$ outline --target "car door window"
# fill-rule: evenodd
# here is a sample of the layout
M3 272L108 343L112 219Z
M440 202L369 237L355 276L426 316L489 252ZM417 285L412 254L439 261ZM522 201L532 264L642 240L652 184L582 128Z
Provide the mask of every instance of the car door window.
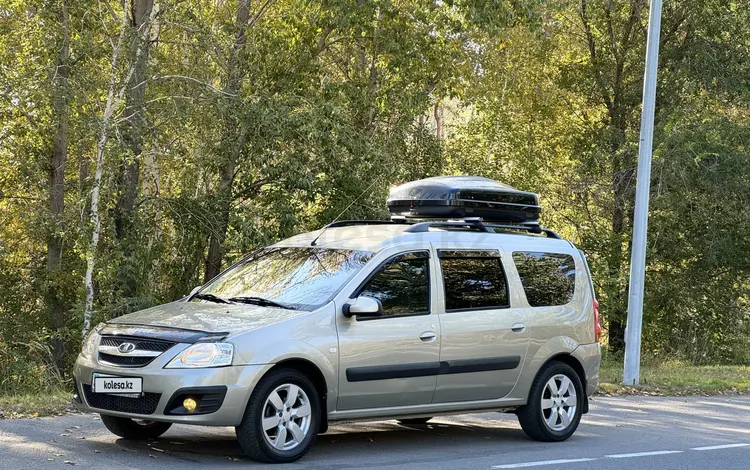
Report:
M496 250L476 251L464 251L440 250L439 254L445 293L445 312L474 309L482 309L505 308L509 306L507 282L499 254Z
M423 251L400 254L386 261L366 283L358 294L375 298L382 302L383 312L383 317L391 317L411 315L424 315L429 314L429 252Z

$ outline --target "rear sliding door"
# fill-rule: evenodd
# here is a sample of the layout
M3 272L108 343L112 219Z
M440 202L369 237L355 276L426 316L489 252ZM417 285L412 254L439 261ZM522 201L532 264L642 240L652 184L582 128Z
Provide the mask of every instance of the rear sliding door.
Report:
M478 247L472 244L472 249L446 244L433 244L439 263L438 284L442 301L435 306L440 318L441 331L440 352L440 368L433 402L438 403L496 399L507 396L515 386L523 364L528 344L525 309L511 305L504 265L513 261L504 259L499 250L494 246Z

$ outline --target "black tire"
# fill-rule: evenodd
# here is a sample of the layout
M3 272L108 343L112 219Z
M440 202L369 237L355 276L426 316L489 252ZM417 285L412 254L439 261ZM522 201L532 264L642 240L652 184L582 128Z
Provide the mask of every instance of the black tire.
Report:
M584 403L584 392L580 377L569 365L559 362L550 362L537 375L532 385L527 404L519 408L516 412L520 424L525 433L532 439L545 442L557 442L566 440L576 431L581 419ZM568 426L561 430L552 429L547 423L547 418L551 417L552 410L545 412L542 407L542 399L545 392L546 384L556 375L564 375L571 381L574 387L576 396L576 406L574 414ZM564 412L569 410L563 407Z
M425 417L421 418L411 418L399 419L397 420L400 424L405 425L421 425L425 424L433 418L431 417Z
M288 463L298 460L307 453L314 442L320 427L320 400L315 386L307 376L293 369L277 369L264 376L255 388L248 402L241 424L235 428L237 439L244 453L249 457L260 462L273 463ZM288 450L281 450L274 447L268 442L262 426L262 420L269 410L265 409L267 399L276 388L288 384L296 385L307 395L311 409L309 427L306 435L296 447Z
M137 421L132 419L117 417L106 415L100 415L101 420L108 430L114 434L123 438L132 440L153 439L157 438L166 432L172 425L172 423L149 421Z

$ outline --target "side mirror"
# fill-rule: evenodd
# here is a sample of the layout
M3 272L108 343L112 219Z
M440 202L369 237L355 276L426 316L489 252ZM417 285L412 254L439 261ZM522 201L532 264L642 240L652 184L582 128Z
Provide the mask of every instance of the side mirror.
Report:
M193 288L187 298L188 301L192 299L192 297L204 286L200 285Z
M350 318L354 316L361 317L377 317L382 316L382 304L378 299L366 296L361 296L344 305L343 309L343 313L346 318Z

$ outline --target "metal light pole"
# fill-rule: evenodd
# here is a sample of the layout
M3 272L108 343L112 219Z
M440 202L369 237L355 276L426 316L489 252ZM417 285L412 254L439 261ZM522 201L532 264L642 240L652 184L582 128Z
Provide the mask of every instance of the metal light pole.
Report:
M634 221L630 276L623 385L637 385L639 381L645 271L647 230L653 136L658 58L662 4L662 0L651 0L650 5L643 96L642 118L641 122Z

